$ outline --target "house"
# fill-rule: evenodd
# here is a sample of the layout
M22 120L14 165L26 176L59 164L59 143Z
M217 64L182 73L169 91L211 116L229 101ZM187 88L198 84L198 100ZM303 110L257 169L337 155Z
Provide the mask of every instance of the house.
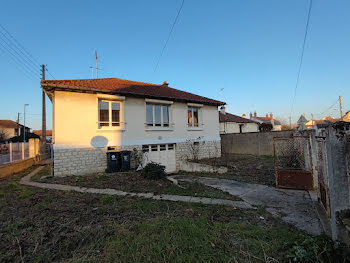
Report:
M226 103L171 88L166 81L161 85L114 78L105 79L53 80L42 80L41 85L52 102L53 108L53 123L52 136L54 156L54 175L61 175L84 174L105 171L107 163L106 158L107 149L127 150L143 152L143 163L153 161L166 166L166 172L173 172L179 170L181 160L189 158L219 157L221 153L218 107Z
M220 130L220 134L237 133L259 132L259 123L256 122L246 118L231 114L226 112L225 110L225 106L221 106L219 113Z
M46 141L51 143L52 141L52 130L46 130ZM41 138L42 138L42 130L33 130L33 133L37 135Z
M265 117L258 117L255 111L254 114L250 113L250 119L257 122L261 124L260 126L263 131L280 131L282 130L282 126L281 122L275 119L274 118L272 113L271 112L269 116L267 113Z
M23 128L25 127L25 129L26 133L30 132L30 128L25 126L11 120L0 120L0 132L4 138L6 140L7 140L13 137L22 135L23 133Z

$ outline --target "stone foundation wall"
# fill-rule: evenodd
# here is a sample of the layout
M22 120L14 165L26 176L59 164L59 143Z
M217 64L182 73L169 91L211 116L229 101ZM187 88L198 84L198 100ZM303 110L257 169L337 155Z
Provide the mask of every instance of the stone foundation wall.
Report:
M76 148L72 149L54 149L54 176L84 175L88 174L101 172L105 172L107 165L107 158L106 154L107 150L106 148ZM121 146L116 148L116 150L126 150L133 151L134 148L141 151L142 146ZM136 165L135 159L131 157L131 166L133 169Z
M179 170L180 168L180 161L187 160L191 160L208 158L221 157L221 142L219 141L190 141L182 143L177 143L176 146L176 169Z
M107 166L106 148L82 148L62 149L56 148L54 151L54 176L84 175L94 173L103 172L106 170ZM221 146L220 141L201 141L197 142L189 141L190 142L176 143L176 169L180 170L180 161L198 159L220 157L221 155ZM142 151L142 145L134 145L132 146L122 146L116 147L116 150L124 150L133 151L135 149ZM138 163L132 153L131 160L131 168L135 169Z

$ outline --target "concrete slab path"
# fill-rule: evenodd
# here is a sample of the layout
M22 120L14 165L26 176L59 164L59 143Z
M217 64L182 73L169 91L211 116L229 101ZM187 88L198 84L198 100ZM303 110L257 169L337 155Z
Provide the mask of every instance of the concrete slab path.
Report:
M320 223L314 203L307 191L285 189L281 189L269 186L256 184L250 184L231 180L197 176L185 175L174 175L172 178L185 181L196 181L211 187L213 187L239 197L244 201L254 206L264 206L268 212L275 216L280 218L284 221L293 225L302 230L314 235L318 235L322 233L323 229Z
M42 183L31 181L30 178L39 172L45 166L40 166L29 174L20 180L20 184L30 186L42 188L47 189L59 190L64 191L74 191L84 193L88 193L101 194L121 196L138 197L142 198L159 200L176 201L205 204L212 205L224 205L242 209L257 209L246 202L240 201L236 201L220 199L216 199L200 197L173 195L161 194L163 195L155 195L152 193L140 193L126 192L114 189L106 189L88 188L75 186L56 184Z

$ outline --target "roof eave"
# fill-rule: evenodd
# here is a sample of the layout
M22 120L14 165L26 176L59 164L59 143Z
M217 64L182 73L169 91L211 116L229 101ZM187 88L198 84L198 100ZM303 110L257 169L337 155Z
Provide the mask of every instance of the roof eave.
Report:
M217 106L225 105L227 103L218 101L212 102L207 102L199 100L181 99L161 96L151 95L139 94L135 93L127 92L121 90L115 91L117 90L105 90L89 88L78 87L62 85L41 83L41 87L42 86L44 90L50 91L54 89L76 92L82 91L83 92L99 93L110 94L115 94L126 95L135 97L163 99L176 101L181 102L188 102L201 103L201 104Z

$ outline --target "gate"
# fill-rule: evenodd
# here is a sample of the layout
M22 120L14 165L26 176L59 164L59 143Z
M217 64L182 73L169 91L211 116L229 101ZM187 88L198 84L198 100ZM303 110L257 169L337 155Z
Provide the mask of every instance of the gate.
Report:
M309 137L299 136L285 138L277 137L274 138L274 165L276 184L277 188L287 188L305 190L313 190L313 164L311 151L312 151L310 139Z
M327 163L326 146L325 137L316 137L316 144L317 158L316 167L318 178L318 196L319 200L323 206L328 216L330 215L330 207L328 182Z

